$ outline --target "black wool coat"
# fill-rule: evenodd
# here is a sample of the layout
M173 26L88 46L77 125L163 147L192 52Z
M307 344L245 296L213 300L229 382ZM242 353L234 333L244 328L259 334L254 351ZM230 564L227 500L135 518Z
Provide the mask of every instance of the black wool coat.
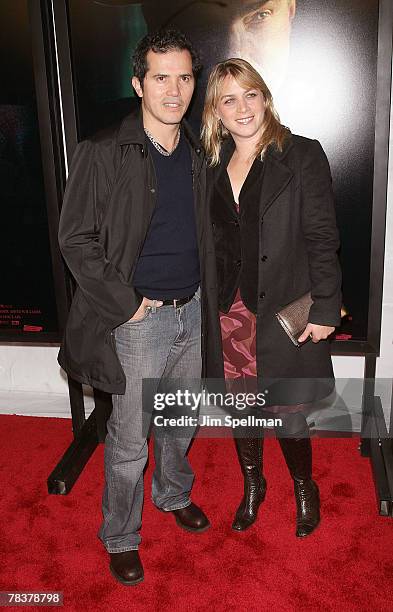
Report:
M317 343L307 342L299 348L292 343L276 319L275 313L283 307L311 290L313 302L308 322L337 327L340 323L341 293L341 274L337 254L339 243L329 163L319 142L291 134L282 152L271 146L266 153L261 169L263 176L259 200L254 203L258 207L257 226L252 230L258 233L258 281L255 287L257 324L256 352L258 377L263 383L272 379L291 379L290 393L280 398L271 399L272 403L287 404L308 403L328 395L334 386L329 339ZM229 138L223 145L221 166L214 168L211 173L210 208L214 233L220 310L227 312L233 300L235 288L240 285L241 275L245 283L252 280L247 278L248 271L242 258L242 245L247 238L241 231L250 231L250 225L242 227L242 214L238 217L233 203L218 196L214 186L221 171L225 169L234 149L234 142Z
M153 164L149 154L141 114L127 116L120 125L106 130L79 144L73 157L63 203L59 229L59 241L62 254L77 283L77 288L71 307L58 360L63 369L74 379L110 393L124 394L126 385L125 376L116 352L113 330L131 318L143 299L133 288L132 278L146 235L155 206L156 182ZM206 167L203 150L184 121L183 128L191 150L195 209L201 273L202 305L202 340L203 374L209 371L212 376L219 376L223 373L220 361L220 336L216 290L214 247L206 191Z

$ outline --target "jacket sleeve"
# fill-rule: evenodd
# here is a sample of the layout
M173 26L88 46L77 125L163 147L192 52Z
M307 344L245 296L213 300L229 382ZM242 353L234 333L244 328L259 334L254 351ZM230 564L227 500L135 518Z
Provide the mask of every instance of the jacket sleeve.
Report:
M114 169L108 161L111 156L108 151L104 152L99 149L105 145L83 140L77 147L73 156L61 212L59 228L59 243L62 254L84 297L90 306L109 327L113 328L131 318L140 305L142 298L129 284L125 283L114 266L106 257L105 250L99 239L99 230L103 210L107 207L114 175Z
M311 296L314 302L310 309L309 322L322 325L339 326L341 322L341 271L337 254L339 246L339 237L337 228L331 175L328 161L319 141L313 140L303 158L301 174L302 202L302 226L307 248L309 271L311 282Z

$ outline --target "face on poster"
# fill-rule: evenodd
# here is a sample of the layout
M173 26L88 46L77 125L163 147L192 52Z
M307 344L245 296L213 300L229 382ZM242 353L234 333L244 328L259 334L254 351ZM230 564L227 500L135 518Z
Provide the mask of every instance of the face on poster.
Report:
M174 26L190 33L196 44L200 43L201 53L210 64L214 58L241 57L251 63L263 76L273 94L278 91L285 77L289 57L291 28L296 12L296 0L271 0L259 1L251 0L187 2L176 0L165 3L165 10L161 9L153 0L145 0L142 4L148 30L154 30L164 26Z
M125 2L104 0L82 3L70 0L71 41L74 33L74 53L80 53L75 63L81 85L76 93L77 106L85 107L85 119L80 111L81 133L92 117L96 117L95 128L105 123L104 114L113 114L114 105L129 110L137 105L130 86L130 67L129 58L139 38L147 31L154 31L162 27L174 27L183 31L201 53L204 69L199 79L188 117L194 129L198 131L208 75L215 62L232 57L241 57L248 60L260 73L270 88L282 123L295 133L319 140L326 151L331 166L341 240L340 258L343 270L344 303L350 315L340 330L339 339L366 340L367 334L373 180L378 22L378 0L211 0L180 0ZM112 93L108 90L108 79L113 80Z
M290 38L292 24L296 11L296 0L269 0L265 2L257 2L250 0L238 4L238 14L234 16L229 28L228 43L228 53L234 57L241 57L251 63L257 71L261 74L268 85L273 95L278 91L285 77L289 58Z

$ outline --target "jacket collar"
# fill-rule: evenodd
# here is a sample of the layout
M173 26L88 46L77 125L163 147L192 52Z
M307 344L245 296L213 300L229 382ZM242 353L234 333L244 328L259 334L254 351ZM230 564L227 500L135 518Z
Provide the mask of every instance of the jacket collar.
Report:
M291 136L287 140L281 152L274 145L270 145L267 150L264 160L262 190L260 201L260 207L262 217L289 183L293 176L293 172L285 162L285 158L293 146L293 140ZM235 144L231 136L224 140L222 147L222 151L219 169L219 174L225 170L227 166L235 148ZM225 194L221 179L215 183L224 196Z
M119 145L135 144L144 145L146 137L143 128L142 113L141 108L126 116L121 123L119 131L118 140Z
M230 135L223 140L221 145L220 164L221 169L225 169L229 162L235 149L235 144L233 139Z
M141 108L126 116L121 123L119 131L118 141L118 145L137 144L143 146L146 141L146 136L144 131L143 122L142 111ZM194 134L187 121L183 119L181 124L187 139L192 147L199 156L202 150L201 144Z
M275 145L269 145L266 153L266 157L270 156L279 161L283 161L286 157L288 153L293 147L293 140L292 135L290 132L288 139L285 141L282 152L278 150Z
M213 168L214 183L216 188L220 193L223 201L228 209L230 210L234 217L237 217L237 212L234 204L232 188L231 189L229 178L226 174L226 169L235 149L235 144L231 136L229 136L223 140L221 147L219 165Z
M260 213L262 217L274 202L287 186L293 177L293 172L285 162L287 154L293 148L293 140L291 136L287 139L282 151L279 151L274 145L270 145L267 150L264 162L264 177L262 191L260 201Z
M285 143L282 151L278 150L275 145L269 145L264 159L271 157L278 161L283 161L293 146L293 141L291 133L289 137ZM220 166L226 168L233 153L235 149L235 144L233 138L230 136L223 140L222 145L222 150L221 155Z

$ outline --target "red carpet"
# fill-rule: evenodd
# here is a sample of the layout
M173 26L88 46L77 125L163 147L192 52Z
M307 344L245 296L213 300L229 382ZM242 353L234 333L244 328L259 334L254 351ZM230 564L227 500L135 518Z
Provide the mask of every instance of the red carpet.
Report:
M51 418L0 416L1 448L0 484L1 488L0 541L1 567L0 590L63 590L66 610L151 611L253 610L280 611L316 610L331 611L391 611L393 607L393 520L377 516L369 462L359 456L356 439L314 440L315 476L321 488L323 524L308 540L297 540L294 535L295 511L290 480L275 440L268 440L266 446L267 499L261 509L258 524L242 535L230 530L232 516L241 495L241 481L232 441L203 439L195 441L190 457L197 475L193 499L205 509L214 526L207 532L196 536L176 528L173 518L155 510L150 500L151 464L147 474L141 554L145 569L145 582L136 587L124 587L114 581L107 568L107 556L96 535L101 520L100 507L103 473L103 446L98 448L69 496L48 496L46 490L46 479L71 440L71 421Z

